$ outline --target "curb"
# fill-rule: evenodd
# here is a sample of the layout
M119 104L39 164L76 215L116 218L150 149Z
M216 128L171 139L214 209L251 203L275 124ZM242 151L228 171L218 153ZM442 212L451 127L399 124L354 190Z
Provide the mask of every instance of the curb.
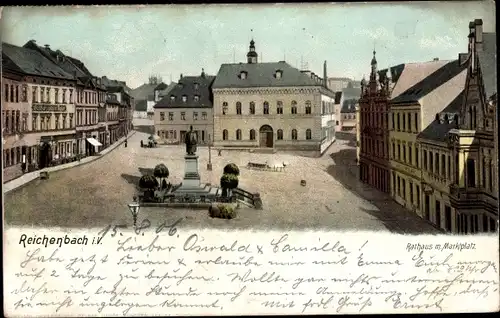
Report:
M118 141L110 147L114 147L104 154L102 154L98 156L93 157L89 160L72 166L65 167L59 166L60 168L53 170L43 170L45 169L34 171L38 173L33 179L28 180L25 182L19 185L8 190L3 191L4 195L10 192L21 188L31 183L36 180L40 179L39 173L43 171L46 171L50 173L55 172L61 171L73 168L87 164L91 162L93 162L105 156L113 151L126 140L135 134L137 131L133 130L135 131L130 132L128 136L124 137L121 137L124 139L120 141ZM8 182L10 182L16 180L15 178L14 180Z

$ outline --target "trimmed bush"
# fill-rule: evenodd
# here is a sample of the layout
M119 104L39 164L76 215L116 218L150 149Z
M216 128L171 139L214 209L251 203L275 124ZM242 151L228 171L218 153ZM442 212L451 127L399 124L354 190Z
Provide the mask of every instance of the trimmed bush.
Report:
M217 205L211 205L209 208L209 216L213 218L232 219L236 218L237 214L235 208L230 205L219 204Z
M233 174L228 174L226 173L221 176L220 183L221 187L223 190L223 196L229 196L229 191L227 190L231 190L236 189L239 183L238 176L237 176Z
M232 174L238 176L239 176L240 172L240 171L237 165L233 163L229 163L224 167L223 172L225 174Z

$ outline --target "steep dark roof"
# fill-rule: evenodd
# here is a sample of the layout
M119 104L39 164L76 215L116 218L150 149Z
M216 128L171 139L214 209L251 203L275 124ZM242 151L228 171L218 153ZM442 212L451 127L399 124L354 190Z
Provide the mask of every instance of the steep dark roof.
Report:
M153 108L183 108L187 107L198 108L209 108L213 107L212 89L212 85L215 79L215 76L186 76L181 78L168 95L161 99ZM187 102L182 101L182 96L187 96ZM198 101L194 99L196 95L200 97ZM171 101L171 96L175 96L175 100ZM195 88L195 84L198 84L198 89Z
M355 113L356 111L355 106L358 102L359 99L354 98L352 99L348 99L344 100L342 104L341 113Z
M497 68L496 61L496 33L483 33L483 50L478 53L478 58L485 90L486 98L492 97L497 91L497 76L496 72Z
M447 140L448 136L448 133L451 129L458 128L457 124L456 119L459 114L464 98L464 91L462 91L456 98L439 113L436 117L440 117L432 121L423 131L418 134L417 138L427 140L443 142Z
M106 88L107 92L112 93L124 92L124 88L120 86L110 86Z
M12 63L16 65L18 69L22 70L25 73L30 75L41 76L70 80L74 80L73 76L51 61L43 56L40 52L24 47L20 47L6 43L2 43L2 55L6 55Z
M9 71L17 73L24 73L22 69L17 66L3 51L2 53L2 71Z
M417 101L456 76L466 68L466 65L460 65L457 59L453 61L449 62L435 71L425 78L401 93L393 99L391 101L392 104L405 103L417 102Z
M306 74L301 72L284 61L279 62L265 63L249 63L227 64L222 64L212 88L236 88L259 87L264 87L303 86L318 86L322 85ZM279 79L274 76L277 70L282 71L282 75ZM240 78L242 72L248 72L245 79Z
M361 94L361 88L357 88L350 87L342 89L342 93L344 97L344 99L352 99L354 98L359 99Z
M162 82L163 83L161 83L157 86L155 87L154 91L157 91L166 89L169 86L167 85L166 84Z
M136 99L134 100L154 100L154 91L158 84L144 84L132 90L130 94Z
M140 111L144 112L147 111L147 100L140 100L135 103L135 109L136 111Z
M132 94L131 93L132 90L127 86L125 81L121 81L110 79L105 76L104 75L101 79L103 85L107 88L122 87L124 91L128 94Z
M337 92L335 93L334 102L336 104L340 104L342 96L342 92Z
M36 42L30 39L24 46L25 48L29 48L37 51L44 55L46 58L50 60L68 73L74 76L78 77L82 77L93 76L84 66L82 62L72 57L63 54L60 50L54 51L48 47L42 47L36 44Z

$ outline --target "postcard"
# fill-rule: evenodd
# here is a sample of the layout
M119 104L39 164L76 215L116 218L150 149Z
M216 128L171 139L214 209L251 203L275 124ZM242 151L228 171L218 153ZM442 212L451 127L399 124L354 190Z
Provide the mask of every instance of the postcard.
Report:
M498 141L496 17L494 1L457 2L260 4L4 7L1 12L2 52L1 82L4 249L4 310L7 317L39 317L370 314L494 312L499 310L498 169Z

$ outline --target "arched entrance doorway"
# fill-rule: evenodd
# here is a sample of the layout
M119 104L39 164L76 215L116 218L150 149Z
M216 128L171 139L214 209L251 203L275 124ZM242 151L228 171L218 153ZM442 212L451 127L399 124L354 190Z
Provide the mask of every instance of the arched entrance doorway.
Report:
M259 146L261 147L265 147L272 148L273 146L274 139L273 130L271 126L267 125L263 125L259 130Z
M52 152L50 144L46 142L44 142L40 145L39 152L39 168L42 169L49 166L50 161L51 163L52 157Z

